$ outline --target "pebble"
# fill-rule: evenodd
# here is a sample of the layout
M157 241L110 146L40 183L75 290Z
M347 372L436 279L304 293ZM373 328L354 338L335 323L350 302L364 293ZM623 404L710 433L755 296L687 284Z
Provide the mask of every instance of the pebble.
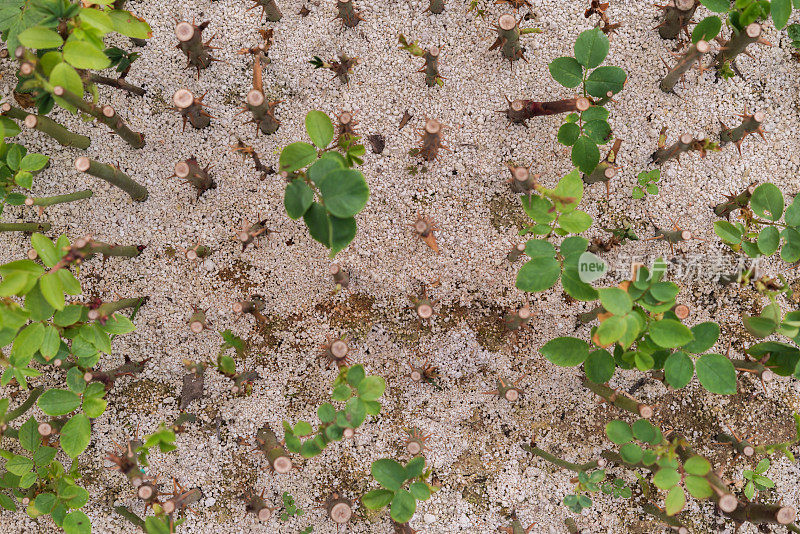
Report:
M427 524L431 524L435 522L436 522L437 518L435 515L429 513L425 513L427 514L424 514L424 522Z

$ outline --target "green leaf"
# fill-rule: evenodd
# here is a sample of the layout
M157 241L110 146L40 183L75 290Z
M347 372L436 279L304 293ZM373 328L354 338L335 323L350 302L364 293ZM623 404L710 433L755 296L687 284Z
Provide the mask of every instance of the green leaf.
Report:
M675 389L680 389L686 386L691 380L694 374L694 364L692 359L684 352L680 351L676 351L668 356L664 364L665 381Z
M48 267L52 267L56 265L60 259L61 256L56 249L54 243L47 237L39 233L34 233L31 237L31 244L44 264Z
M584 364L584 368L587 378L591 381L597 384L602 384L608 381L613 376L616 366L614 359L605 349L599 349L590 353Z
M303 216L313 202L314 198L313 190L299 177L287 184L284 199L284 204L286 211L290 218L297 219Z
M658 302L669 302L673 301L679 292L679 287L675 284L671 282L665 282L657 282L652 285L649 290L650 295Z
M406 479L406 469L400 464L392 459L379 459L371 464L371 471L373 478L386 489L393 491L399 490L402 486Z
M705 476L711 469L711 465L708 460L698 455L696 455L687 459L684 465L684 470L689 474L700 476Z
M86 69L101 70L107 68L111 63L109 58L99 49L91 43L86 41L69 41L64 45L63 52L65 61L66 61L76 68L81 69Z
M81 8L79 15L81 21L99 30L103 33L108 33L114 30L113 22L109 16L104 12L97 9L89 8ZM103 2L95 2L99 4Z
M361 399L365 401L375 401L383 395L386 387L385 380L379 376L368 376L362 380L358 386L358 394Z
M29 361L31 356L40 348L44 338L45 329L43 324L39 323L32 323L24 328L17 336L14 340L12 351L12 356L21 361Z
M620 420L612 420L605 425L605 432L610 441L618 445L622 445L629 442L633 439L633 434L630 426L626 423Z
M409 488L410 492L415 499L418 500L424 501L430 498L431 493L428 485L422 482L413 482Z
M302 420L297 422L293 430L293 433L298 436L306 436L312 434L313 430L311 426L308 422Z
M86 388L87 383L84 379L84 374L78 366L69 369L66 376L66 381L67 385L71 391L79 395L83 393Z
M742 232L734 225L727 221L714 221L714 232L725 242L731 244L739 244L742 240Z
M55 448L47 446L40 447L34 452L33 457L34 464L38 467L42 467L50 464L55 457L56 452L57 452ZM38 429L37 432L38 435Z
M605 120L594 120L588 121L584 124L584 131L588 137L598 144L604 144L610 140L612 136L612 131L610 125Z
M48 514L51 512L57 501L56 495L52 493L42 493L37 495L35 499L33 504L36 509L43 514Z
M750 204L751 208L756 215L767 219L771 221L776 221L780 219L783 214L784 206L784 201L782 193L774 184L769 183L765 183L757 186L753 193Z
M35 452L39 447L41 443L41 437L38 431L38 423L32 416L19 428L18 435L19 443L24 449L30 452Z
M568 88L573 88L578 86L583 80L583 69L580 63L575 58L569 57L560 57L553 60L548 66L551 76L561 85Z
M64 289L57 271L43 275L39 281L39 285L43 296L48 303L57 310L63 309L65 305Z
M18 39L21 44L26 47L40 50L60 47L64 42L61 36L54 30L41 26L34 26L25 30L18 35Z
M589 346L585 341L571 337L560 337L547 342L540 350L541 354L549 361L554 364L564 367L571 367L579 365L585 361L589 355Z
M702 353L714 346L718 339L720 334L720 325L714 322L704 322L692 327L691 330L695 339L682 347L685 351L696 354Z
M800 226L800 195L796 195L793 200L791 204L786 208L784 215L784 220L787 225L797 227L795 226ZM800 29L800 25L797 25L799 29Z
M339 401L345 401L349 399L352 395L352 389L348 386L344 384L340 384L334 388L331 396L332 400Z
M519 271L517 276L516 283L517 288L527 292L537 292L546 290L553 286L559 279L561 272L561 266L555 258L551 257L538 257L525 263Z
M62 427L59 441L62 449L71 458L75 458L85 450L89 443L91 430L89 420L87 416L83 414L76 414Z
M336 411L334 407L329 403L324 403L318 408L317 413L319 418L322 423L329 423L334 421L336 416Z
M685 493L680 486L669 487L672 487L665 499L665 510L668 516L675 515L683 509L686 503ZM663 469L659 471L659 473L664 470ZM677 471L673 472L677 475ZM656 476L658 476L657 472ZM656 483L657 487L658 483Z
M766 226L759 232L757 240L758 247L761 253L768 256L773 254L778 249L780 238L778 229L774 226Z
M83 399L82 410L87 417L96 418L103 414L107 406L107 401L103 399L88 397Z
M736 372L733 363L726 357L720 354L707 354L699 357L695 363L697 377L701 385L707 390L713 393L727 395L736 394Z
M731 8L731 4L730 0L700 0L701 4L711 11L717 13L727 13Z
M598 27L581 33L576 40L574 47L575 58L579 64L587 68L594 68L600 65L606 57L609 51L609 39Z
M344 169L345 165L340 160L323 156L330 154L339 154L335 152L327 152L318 160L311 165L307 170L307 176L318 186L320 186L330 173L336 170Z
M151 27L144 21L138 18L128 11L120 10L113 10L107 12L113 23L115 31L125 36L137 39L149 39L152 35Z
M57 311L53 317L53 321L55 325L63 327L72 325L80 319L84 307L80 305L67 305L64 309Z
M635 464L639 462L642 458L643 452L642 448L638 445L634 443L625 443L620 449L620 455L624 461L631 464Z
M380 489L367 492L361 499L363 505L367 508L373 510L381 509L389 505L394 497L394 492L386 489Z
M576 124L567 122L560 127L557 134L557 138L558 142L567 146L573 146L580 135L581 131L580 127Z
M679 472L675 469L671 467L661 467L655 474L653 478L653 483L660 489L668 490L679 483L681 477Z
M84 90L82 79L75 69L70 65L65 62L60 62L52 70L50 76L50 84L54 86L60 86L77 96L82 98ZM76 109L61 98L54 96L54 100L62 107L74 113Z
M671 348L683 346L693 340L694 336L691 330L677 320L669 319L662 319L662 320L651 323L649 331L651 339L659 346L665 348Z
M587 213L581 210L575 210L561 215L558 221L559 226L569 233L580 233L586 231L591 226L592 220L591 216Z
M554 200L556 209L561 212L567 212L575 209L580 202L583 194L583 182L580 177L579 173L577 169L573 169L572 171L561 178L553 192Z
M91 523L87 515L83 512L79 510L75 510L66 515L62 524L65 534L91 534ZM150 531L148 527L148 534Z
M687 491L696 499L706 499L712 495L713 491L708 481L703 477L690 475L684 478L684 485Z
M771 334L776 331L779 325L775 320L769 317L759 316L754 317L744 314L743 317L743 324L748 332L755 337L759 338L763 338Z
M353 397L346 402L345 409L345 413L347 421L347 426L351 428L356 428L362 424L366 417L366 407L365 402L358 397Z
M320 149L325 149L332 141L334 133L334 127L328 115L318 110L310 110L305 118L305 127L313 143Z
M424 470L425 466L425 458L421 456L416 456L409 461L405 466L406 472L406 480L411 480L421 476Z
M41 154L35 153L29 153L23 157L19 164L19 170L34 172L40 170L46 166L50 158Z
M352 217L361 211L366 204L369 194L369 189L361 172L353 169L341 169L329 173L327 177L319 187L325 206L332 215L342 218Z
M357 388L366 375L362 364L357 364L347 369L346 376L347 382L351 387Z
M313 145L303 142L295 142L284 148L279 157L280 171L294 172L310 164L316 160L317 156L317 150Z
M719 33L721 29L722 22L720 18L716 16L709 16L700 21L694 29L691 35L692 43L695 44L701 40L709 42L713 40Z
M610 288L603 288L598 290L600 300L605 310L615 315L625 315L632 309L633 301L626 291L616 287L612 287Z
M309 208L303 216L304 221L309 230L311 237L325 246L330 248L330 220L324 207L318 203L314 202Z
M624 70L615 66L604 66L596 69L590 73L585 84L586 91L592 96L598 98L603 98L607 97L609 93L615 94L619 92L623 89L627 76Z
M597 330L600 346L607 346L618 341L620 339L625 335L627 328L627 320L622 316L611 316L601 323Z
M357 229L356 223L354 217L342 218L331 216L329 217L330 237L330 247L331 251L330 256L332 258L339 252L348 246L355 237Z
M786 26L792 11L792 4L791 0L771 0L770 5L770 13L776 29L782 29Z
M44 413L48 415L55 416L65 415L73 411L79 407L81 401L80 396L71 391L58 389L51 389L44 392L39 398L37 403Z
M23 456L18 455L14 455L9 459L8 459L5 466L7 471L17 476L21 476L30 471L34 467L33 461Z
M586 135L581 135L573 146L571 154L571 162L575 165L584 173L589 174L595 169L600 160L600 154L596 143Z
M399 523L406 523L412 518L416 510L416 502L411 493L404 489L400 489L395 495L392 501L390 515L393 520Z

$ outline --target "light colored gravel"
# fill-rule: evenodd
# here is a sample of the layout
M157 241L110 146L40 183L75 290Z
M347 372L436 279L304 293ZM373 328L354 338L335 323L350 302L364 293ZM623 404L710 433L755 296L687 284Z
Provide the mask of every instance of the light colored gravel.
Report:
M586 303L566 304L560 289L529 296L514 288L516 268L504 260L525 218L518 201L508 190L506 162L528 165L550 186L571 169L569 152L555 142L560 117L532 120L527 129L509 125L500 113L506 98L560 99L572 94L553 82L546 68L551 59L569 53L579 32L592 26L583 16L586 1L537 0L526 26L544 30L524 38L528 62L509 63L488 49L494 39L493 24L505 7L492 5L485 20L466 13L467 0L448 0L444 15L422 14L428 0L355 1L365 20L353 30L340 28L333 0L309 2L310 16L300 19L298 0L277 0L283 14L263 79L269 95L282 100L276 116L283 122L275 136L258 136L237 110L250 86L250 59L235 52L258 43L258 17L247 1L187 1L183 3L129 1L129 8L150 22L155 33L127 78L149 91L143 99L101 89L102 101L110 103L148 140L144 150L132 150L104 129L58 111L53 117L94 139L87 155L119 166L150 189L149 201L135 205L125 194L71 169L78 150L60 150L34 132L22 135L28 146L52 155L52 166L35 179L34 193L45 196L90 187L96 192L92 202L47 209L57 233L148 247L137 260L91 261L80 272L87 294L109 299L140 295L151 297L136 318L137 331L114 341L115 353L101 366L112 367L125 356L151 359L141 376L122 379L109 395L109 410L94 422L93 441L80 461L89 473L90 514L96 533L129 532L132 527L110 510L120 502L142 512L124 476L103 469L111 445L176 418L184 359L208 361L216 356L221 339L214 331L193 335L186 324L193 305L206 310L214 330L230 328L253 346L238 369L256 369L261 376L250 397L231 397L230 382L211 369L206 372L206 397L189 407L201 420L178 438L178 451L153 455L148 473L202 488L204 496L179 533L298 532L310 524L319 534L337 531L314 503L336 487L353 500L372 487L369 464L382 456L403 457L404 428L415 426L430 436L425 455L443 489L419 508L411 526L426 533L487 533L509 524L512 510L536 533L564 532L563 518L571 514L559 503L571 489L568 473L531 458L518 445L536 436L538 445L574 461L594 458L607 446L602 425L621 414L597 403L581 389L577 370L552 367L537 352L553 336L588 334L588 328L575 329L575 315L588 309ZM712 72L690 72L675 96L666 96L657 88L671 45L655 33L657 8L642 1L616 0L608 12L621 25L606 63L623 67L630 75L625 89L610 107L614 134L624 140L619 160L623 168L607 204L602 185L589 189L581 206L597 220L587 237L620 220L635 220L640 237L652 236L650 220L666 227L671 217L703 239L681 245L679 253L718 254L723 250L713 232L709 205L754 180L775 182L787 195L798 192L798 64L790 57L788 39L769 25L766 36L776 47L752 47L753 57L738 61L746 79L716 81ZM283 185L274 174L261 183L251 164L228 150L237 137L252 142L267 164L274 164L282 146L305 137L302 118L309 109L356 112L360 134L383 133L387 150L381 155L366 154L363 170L372 191L353 244L336 258L352 275L351 288L334 295L325 250L283 212ZM360 428L353 441L336 444L288 475L273 475L251 450L256 429L266 421L278 428L282 419L314 421L335 374L318 363L319 348L329 336L349 335L356 360L388 381L382 414ZM742 380L743 395L724 400L691 386L677 395L656 382L645 385L636 395L657 405L655 420L703 439L728 423L760 443L790 433L791 411L800 409L799 382L779 378L765 393L751 380ZM683 132L717 139L720 120L731 125L744 108L767 111L767 142L750 137L739 155L732 145L701 160L695 153L663 165L660 195L635 202L629 196L638 171L647 170L662 126L669 126L670 143ZM679 300L692 306L691 324L712 318L740 332L739 312L757 305L753 296L698 280L685 283ZM601 495L576 521L585 532L658 532L655 523L639 521L639 511ZM174 19L212 20L205 34L215 36L217 62L197 78L175 46ZM265 492L274 507L287 490L307 515L282 523L276 518L261 526L245 513L241 493L249 488ZM415 160L408 155L426 116L442 121L448 148L424 173L408 173ZM210 129L182 131L179 114L166 109L174 92L183 86L204 97L214 117ZM444 88L426 88L416 59L396 47L399 32L425 46L440 45ZM193 155L211 168L218 187L201 197L169 175L175 162ZM275 328L264 334L249 317L237 322L230 305L252 293L264 295ZM347 87L306 63L314 54L328 60L340 51L361 58ZM537 316L531 329L495 339L498 314L530 301ZM780 459L769 472L784 503L799 503L798 467ZM275 233L243 252L232 236L244 219L264 218ZM438 305L432 324L419 327L408 300L425 283ZM2 512L0 530L6 532L53 532L52 522ZM513 406L482 394L499 378L518 379L526 394ZM411 383L408 364L427 359L439 369L443 391ZM438 226L439 256L415 237L410 226L418 213L431 216ZM357 510L349 532L391 532L388 518ZM0 234L1 261L19 258L30 245L25 237ZM209 260L193 264L167 252L200 243L215 249ZM688 509L696 532L709 532L714 518L710 505L690 503ZM621 253L670 256L666 243L643 241L626 244ZM10 97L14 63L4 61L0 89ZM629 388L640 374L620 372L612 385ZM743 462L727 462L726 477L739 478ZM415 117L400 132L396 126L407 108ZM722 462L728 456L718 449L702 449ZM17 207L4 213L5 222L21 216ZM773 275L785 267L768 264Z

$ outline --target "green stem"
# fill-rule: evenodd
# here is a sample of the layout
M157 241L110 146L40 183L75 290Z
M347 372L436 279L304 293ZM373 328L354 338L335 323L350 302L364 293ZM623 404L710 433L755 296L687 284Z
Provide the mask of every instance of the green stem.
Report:
M587 379L582 379L582 385L618 408L625 410L644 418L650 418L653 414L653 410L651 406L643 404L626 396L619 394L616 390L604 385L594 383Z
M0 113L13 119L24 121L25 126L35 129L51 137L64 147L75 147L81 149L87 149L91 142L89 137L72 132L60 124L47 117L33 114L29 114L21 109L12 106L8 102L0 106Z
M145 521L143 520L137 515L124 506L120 505L114 507L114 511L126 519L134 525L144 531L145 531Z
M10 411L5 414L4 421L6 424L25 414L27 411L36 401L43 392L43 387L40 386L32 390L31 390L27 399L15 409Z
M66 203L89 198L93 196L92 190L88 189L80 191L67 194L36 198L30 197L26 199L25 204L31 206L50 206L58 204Z
M107 126L119 136L127 143L134 148L139 149L143 147L145 143L143 134L132 131L111 106L106 105L101 107L87 102L80 97L60 86L56 86L52 88L52 94L65 100L68 104L89 115Z
M14 231L29 232L46 232L50 230L51 224L47 222L40 223L0 223L0 232L10 232Z
M578 473L599 467L599 462L596 460L582 464L572 463L557 457L539 448L523 443L522 448L528 452L540 457L549 462L559 467Z
M148 192L146 188L131 178L116 167L95 161L84 156L75 159L75 168L80 171L84 172L101 179L119 188L128 193L132 200L140 202L145 201L148 197Z

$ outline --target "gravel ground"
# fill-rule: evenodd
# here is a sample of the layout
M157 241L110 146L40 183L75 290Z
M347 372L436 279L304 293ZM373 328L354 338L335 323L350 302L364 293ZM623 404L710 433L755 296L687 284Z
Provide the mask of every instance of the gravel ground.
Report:
M148 474L202 488L204 496L179 532L299 532L310 525L321 534L337 530L315 503L335 489L354 500L373 486L368 465L379 457L403 458L404 428L417 427L430 436L425 455L443 489L420 506L410 525L424 533L487 533L509 524L512 511L535 532L564 532L563 517L571 514L559 503L572 489L570 475L526 454L518 445L535 437L539 446L573 461L588 461L609 445L601 429L620 412L599 404L581 388L577 370L554 367L537 354L542 344L559 335L587 336L588 327L575 328L575 317L590 305L567 302L559 288L530 297L514 288L517 266L504 259L526 217L506 184L508 160L531 167L550 186L572 169L568 151L555 142L560 117L540 118L522 129L495 112L510 98L559 99L573 95L553 82L546 65L555 57L571 53L576 35L593 24L583 17L586 1L536 0L522 25L543 30L524 38L528 62L509 63L489 48L495 36L492 25L508 6L490 5L485 19L467 12L468 0L448 0L444 15L423 14L428 0L355 1L364 19L355 29L342 29L332 0L309 1L310 15L300 18L300 0L278 0L284 20L264 25L244 1L130 2L128 8L149 21L154 33L127 79L148 89L143 98L101 89L102 101L112 104L148 142L143 150L133 150L103 128L58 111L53 117L94 140L87 155L119 166L149 188L150 200L136 205L123 193L72 169L78 150L59 150L35 132L22 135L28 146L52 156L52 167L35 179L34 194L49 195L90 187L96 192L92 202L48 208L44 218L53 222L52 233L148 247L136 260L92 260L80 272L87 295L108 299L145 295L151 298L136 317L137 331L114 340L115 352L101 367L115 367L124 355L150 359L142 375L121 379L109 395L109 410L95 421L91 447L79 460L86 473L94 533L133 531L111 508L121 503L143 513L127 481L102 459L114 445L177 417L184 359L211 361L222 340L214 330L230 329L250 342L250 352L237 366L261 374L249 397L232 397L228 380L209 369L205 397L189 406L200 420L178 437L176 452L153 455ZM620 26L605 64L622 66L629 74L626 88L610 106L613 133L623 140L620 171L607 201L602 185L587 190L582 205L596 220L586 237L602 235L600 228L630 220L643 238L673 219L702 239L682 244L673 257L666 243L638 240L604 256L623 267L631 256L690 258L724 255L708 205L754 181L774 181L787 195L798 192L798 63L791 58L788 37L768 25L765 36L774 46L751 46L752 57L738 60L744 79L716 80L712 71L691 71L675 95L664 95L657 87L673 43L657 37L657 9L644 1L615 0L608 13ZM352 275L350 288L334 294L326 250L283 213L283 185L275 174L260 182L251 162L229 151L238 136L252 144L267 163L275 163L282 146L305 137L302 118L309 109L356 112L361 134L382 133L387 150L366 156L363 170L372 191L353 244L336 258ZM281 421L316 420L316 407L325 399L334 376L316 357L327 338L348 335L356 361L388 381L381 415L361 427L353 441L335 444L288 475L274 475L251 449L256 429L266 421L279 430ZM744 378L738 395L723 399L692 385L678 394L651 380L635 394L656 406L655 422L706 443L720 427L729 426L758 443L792 437L791 412L800 410L800 382L778 378L764 393L758 383ZM630 192L638 172L648 169L661 127L669 128L670 143L683 132L718 140L719 121L734 125L744 109L766 111L766 141L749 137L739 154L732 145L703 159L694 153L662 166L661 194L632 202ZM680 301L692 307L691 324L714 318L725 328L717 350L737 355L751 340L743 333L739 313L764 305L754 293L716 286L702 276L683 280ZM238 110L251 83L251 62L237 50L257 44L259 27L276 29L264 76L265 92L282 101L276 114L283 124L275 135L257 137ZM657 532L661 529L633 505L601 495L576 521L585 532ZM205 35L215 35L217 62L197 77L175 46L174 20L211 20ZM274 507L287 490L306 515L260 524L245 513L242 493L261 489ZM173 92L184 87L204 96L214 118L209 129L183 131L179 114L168 109ZM444 122L446 151L423 172L408 152L427 117ZM427 46L440 45L443 88L426 88L417 60L396 47L399 32ZM211 169L218 186L195 201L195 192L170 175L173 164L192 155ZM798 506L798 467L782 458L768 472L778 486L767 498ZM328 60L340 52L361 58L347 86L307 64L314 54ZM249 317L237 321L230 306L253 292L266 296L269 327L261 328ZM243 220L265 219L273 233L245 252L233 238ZM2 532L54 532L52 522L4 512L0 517ZM537 315L529 329L504 335L501 314L528 301ZM513 405L482 394L500 378L521 379L524 397ZM388 517L357 508L349 532L391 532ZM419 213L436 221L440 255L425 247L409 227ZM409 365L426 359L440 370L441 391L409 381ZM408 299L424 286L438 303L433 321L420 325ZM694 532L711 532L717 521L709 504L691 502L687 507ZM30 245L26 237L0 234L0 261L20 258ZM738 480L744 465L719 447L700 447ZM193 335L186 323L193 307L206 309L213 329ZM189 263L179 251L200 242L215 250L205 262ZM14 63L5 60L0 81L4 96L12 94ZM641 375L618 371L611 385L628 389ZM35 212L10 209L3 220L36 219ZM794 281L797 274L776 263L765 267ZM397 125L407 109L414 117L401 131Z

